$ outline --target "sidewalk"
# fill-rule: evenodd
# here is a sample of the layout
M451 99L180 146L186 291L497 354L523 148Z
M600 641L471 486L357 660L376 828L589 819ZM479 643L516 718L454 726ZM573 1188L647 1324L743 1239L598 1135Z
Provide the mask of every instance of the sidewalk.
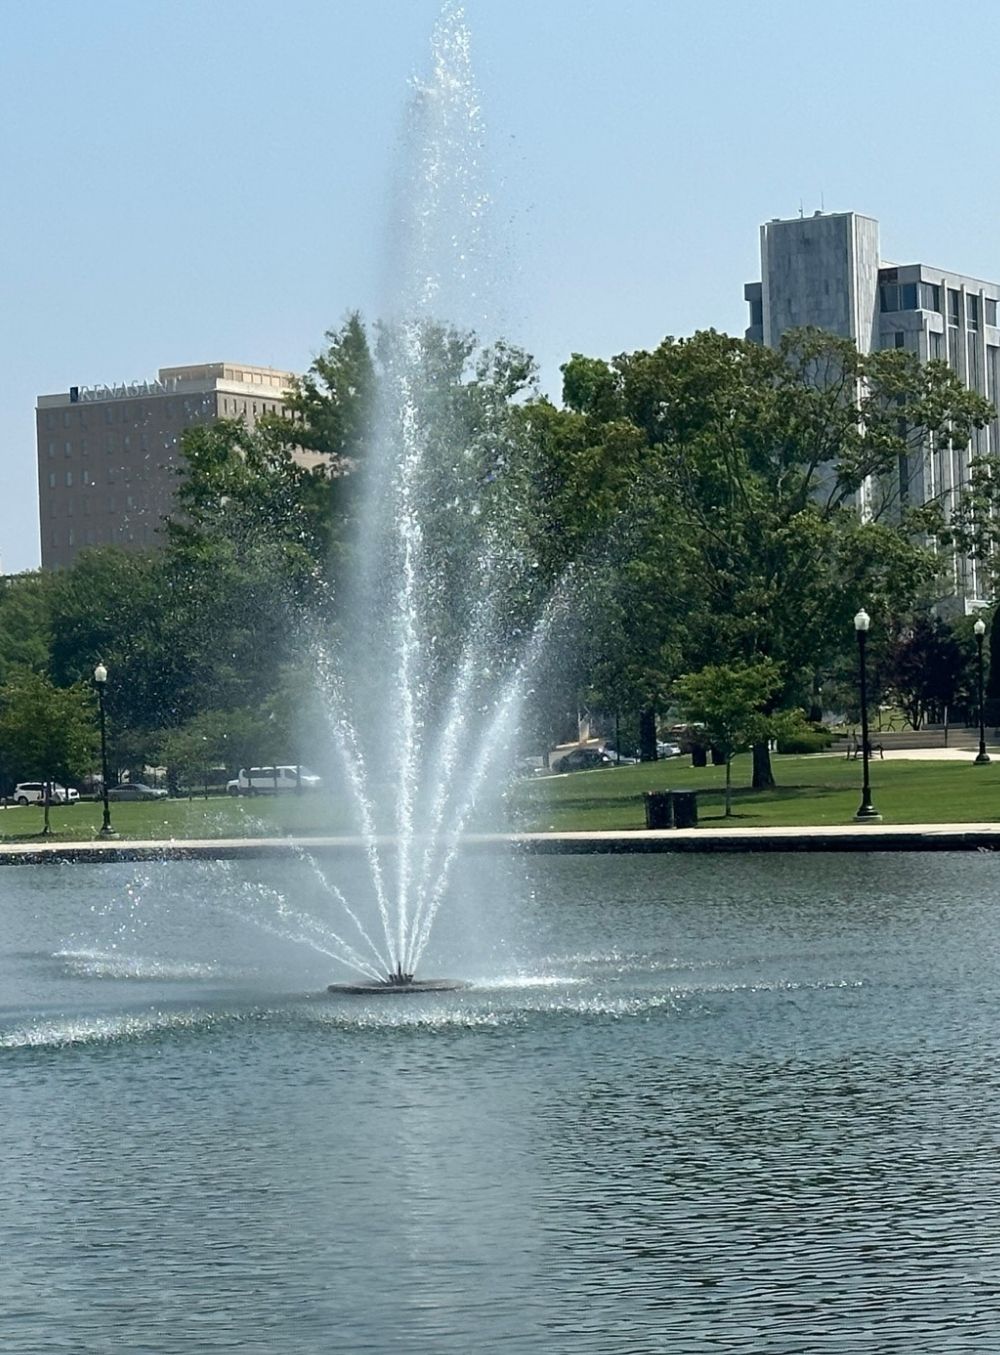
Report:
M1000 851L1000 822L904 825L869 822L817 827L749 827L508 834L470 834L462 840L463 853L517 851L532 855L641 854L737 852ZM160 842L142 841L11 844L0 845L0 864L107 863L114 862L327 857L365 854L368 845L358 837L244 838ZM395 846L393 839L383 839L378 845L389 851Z

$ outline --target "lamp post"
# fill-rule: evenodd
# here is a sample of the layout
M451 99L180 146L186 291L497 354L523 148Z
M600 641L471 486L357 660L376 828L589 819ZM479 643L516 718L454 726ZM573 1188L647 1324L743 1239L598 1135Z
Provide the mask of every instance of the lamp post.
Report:
M103 817L100 835L105 838L118 836L111 826L108 793L108 769L106 738L105 689L107 679L107 669L102 663L98 663L94 670L94 681L98 694L100 721Z
M862 609L854 616L854 624L858 642L860 687L862 739L863 781L861 804L855 816L855 820L864 821L880 820L881 816L872 804L869 776L869 745L867 703L866 662L866 642L870 621L868 614Z
M986 624L978 618L974 625L974 630L977 647L977 678L978 700L979 736L979 749L978 754L974 760L974 765L988 764L991 760L986 751L985 738L983 663L983 647Z

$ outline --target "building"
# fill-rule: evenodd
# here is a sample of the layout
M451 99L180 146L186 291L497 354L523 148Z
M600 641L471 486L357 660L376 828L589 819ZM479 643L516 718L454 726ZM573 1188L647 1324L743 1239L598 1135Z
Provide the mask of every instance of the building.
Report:
M855 213L817 214L769 222L761 227L761 281L746 284L744 293L751 312L746 339L775 347L787 330L811 325L853 339L862 353L888 348L906 349L923 361L938 359L948 362L966 385L997 404L1000 373L999 285L923 264L890 264L881 258L878 221ZM928 446L922 455L907 457L894 490L901 502L921 503L940 498L946 510L968 478L970 456L1000 453L1000 430L995 420L968 448ZM976 562L963 558L952 560L953 592L959 610L972 611L983 605Z
M38 397L36 410L37 454L42 567L68 567L83 548L110 544L135 549L156 547L163 517L172 509L181 435L186 428L224 418L242 418L252 426L265 413L281 413L292 374L268 368L227 363L161 368L155 381L112 386L71 387L65 393Z

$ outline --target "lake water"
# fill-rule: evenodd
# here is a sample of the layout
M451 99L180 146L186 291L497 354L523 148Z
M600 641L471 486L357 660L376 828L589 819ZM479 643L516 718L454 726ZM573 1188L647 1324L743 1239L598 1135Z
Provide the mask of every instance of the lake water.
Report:
M314 946L323 892L310 862L0 869L0 1349L12 1355L136 1353L503 1352L924 1352L1000 1350L1000 989L1000 860L989 854L856 856L477 858L444 911L436 969L475 980L467 993L366 999L320 995L337 971ZM356 863L323 866L347 890Z

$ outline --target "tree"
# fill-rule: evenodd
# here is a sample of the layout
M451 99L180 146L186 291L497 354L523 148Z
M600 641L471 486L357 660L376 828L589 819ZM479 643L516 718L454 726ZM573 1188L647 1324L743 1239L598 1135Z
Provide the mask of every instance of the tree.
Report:
M731 764L734 753L755 743L774 738L802 723L800 712L776 712L771 709L775 695L782 687L781 675L776 665L766 658L755 662L708 665L698 672L681 676L675 688L682 708L688 720L702 724L709 742L724 752L726 772L725 793L725 816L732 816Z
M960 695L969 695L963 682L971 657L947 623L938 617L925 613L916 616L894 638L889 646L883 678L914 729L919 730L926 721L940 721L946 708L954 706Z
M44 675L26 671L10 678L0 691L0 744L9 763L19 768L19 779L37 779L46 783L43 834L50 831L50 795L47 789L53 781L67 786L93 770L98 740L93 692L81 683L67 688L58 688Z
M367 333L358 311L349 314L340 329L327 331L328 347L313 362L305 375L295 381L286 396L284 414L264 422L284 439L292 438L297 446L329 458L330 468L348 468L363 458L372 430L372 421L376 398L376 369Z
M195 426L184 432L176 512L166 523L173 558L205 556L214 548L213 564L234 565L246 573L281 581L290 595L312 600L325 571L333 526L330 477L325 466L304 467L279 439L287 430L281 420L249 429L241 420L221 420L213 424Z
M55 575L39 571L0 578L0 682L12 671L27 668L39 672L44 671L48 663L51 632L51 604Z
M643 446L634 458L635 484L619 511L629 514L634 504L659 505L682 534L675 549L652 570L659 598L684 619L670 654L683 653L683 667L693 672L722 655L730 662L774 661L783 680L769 701L774 710L808 701L816 673L830 665L851 636L850 619L862 599L873 616L898 614L931 589L940 563L911 533L912 521L898 494L900 461L920 453L930 438L966 439L989 418L990 407L942 364L923 364L902 351L860 355L852 342L816 331L792 332L775 351L710 331L682 340L667 339L654 351L620 355L601 371L591 359L574 358L564 371L566 398L592 423L595 442L609 422L627 420L641 433ZM774 784L765 742L755 746L754 786Z

